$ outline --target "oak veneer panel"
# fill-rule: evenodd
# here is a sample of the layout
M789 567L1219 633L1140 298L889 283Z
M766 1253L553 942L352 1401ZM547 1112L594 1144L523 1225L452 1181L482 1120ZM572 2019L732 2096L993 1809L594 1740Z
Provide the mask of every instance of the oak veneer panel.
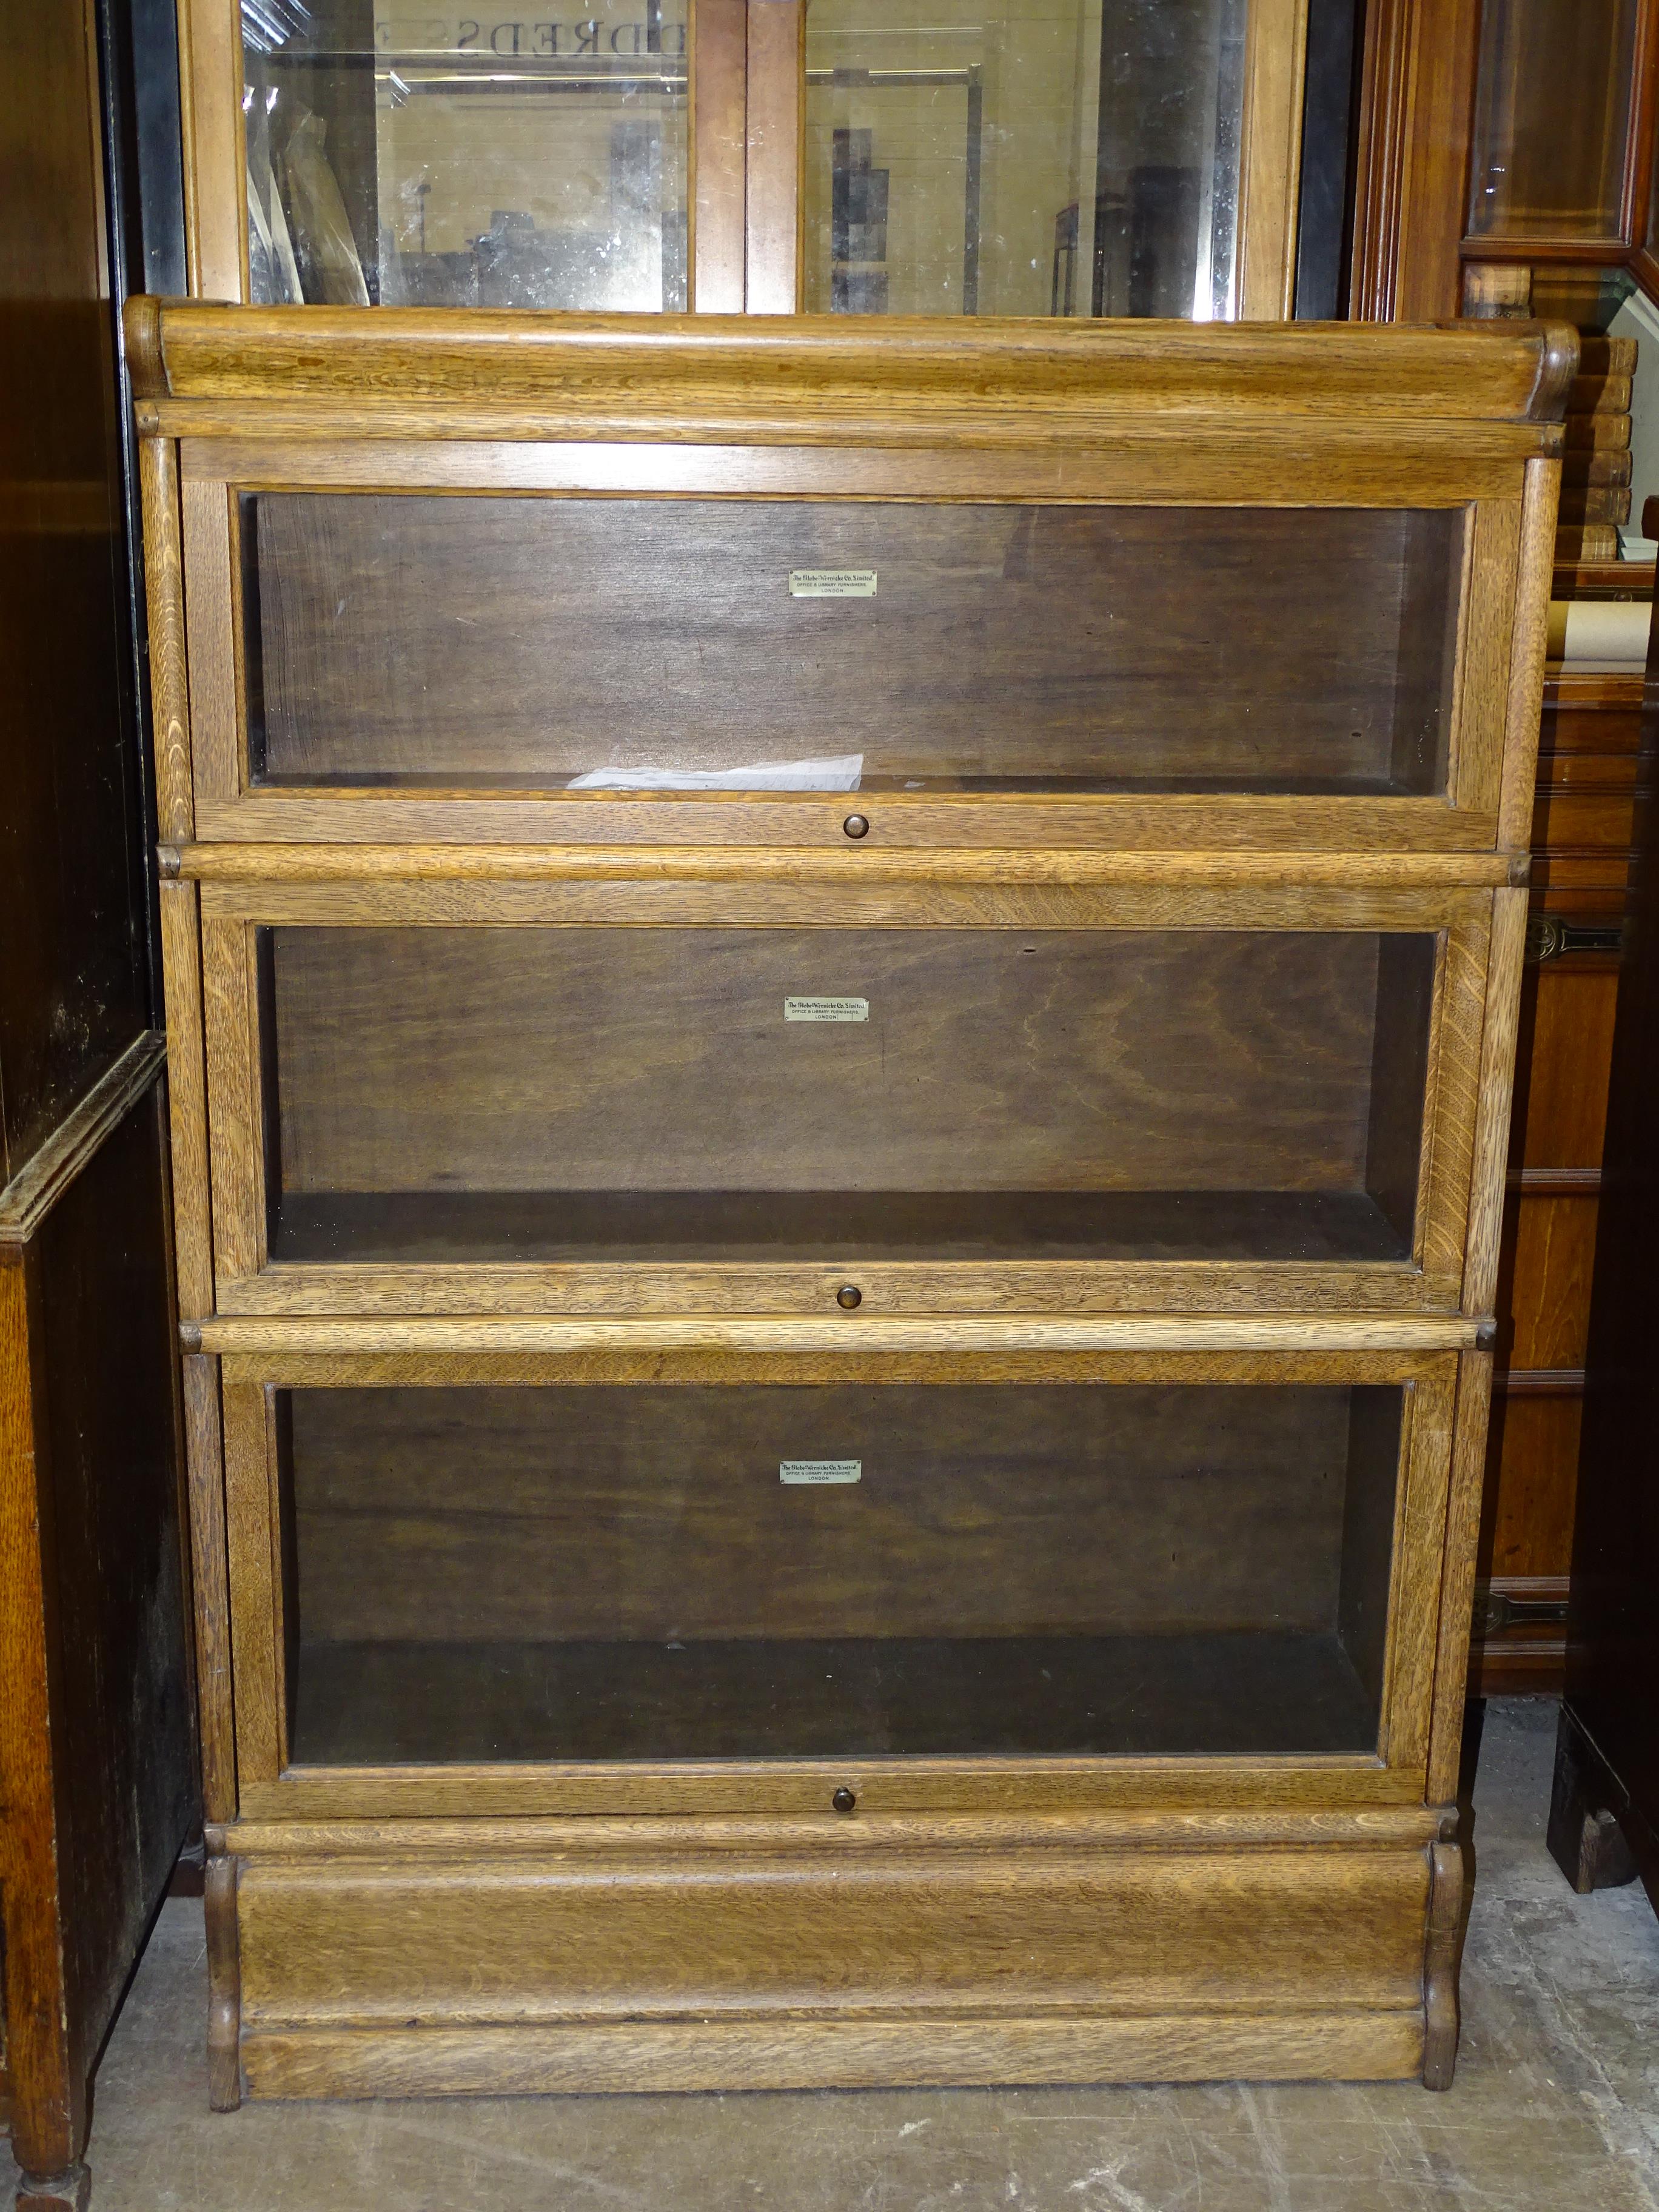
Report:
M1230 2081L1382 2081L1421 2076L1425 2036L1421 2009L1218 2015L1189 2013L1129 2019L930 2020L923 2024L779 2022L756 2026L698 2022L561 2027L557 2032L497 2027L457 2031L387 2029L253 2032L241 2044L242 2078L254 2098L526 2094L617 2094L878 2087Z
M1398 1848L1218 1851L915 1853L866 1863L811 1851L707 1858L641 1853L592 1867L559 1859L468 1857L465 1874L392 1856L375 1863L243 1860L239 1883L242 2021L250 2036L283 2027L696 2017L945 2016L960 2008L1012 2015L1036 2004L1126 2016L1180 2007L1372 2009L1420 2008L1426 1854Z
M605 930L279 930L273 933L276 1058L283 1192L571 1191L1270 1191L1364 1194L1370 1146L1379 940L1369 933ZM786 997L866 998L864 1022L786 1022Z
M890 504L878 501L338 497L265 494L244 501L245 597L260 647L254 773L272 783L555 781L610 765L699 769L860 752L868 778L1109 787L1175 780L1184 787L1427 793L1443 785L1462 514L1364 508L1306 510ZM875 569L875 598L792 600L787 581L793 568Z

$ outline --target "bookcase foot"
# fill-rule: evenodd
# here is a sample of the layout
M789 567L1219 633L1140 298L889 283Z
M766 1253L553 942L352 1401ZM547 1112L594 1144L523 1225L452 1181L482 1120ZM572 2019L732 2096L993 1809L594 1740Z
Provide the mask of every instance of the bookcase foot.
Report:
M52 2175L22 2172L15 2197L16 2212L86 2212L90 2200L91 2172L84 2162L78 2162L64 2172Z

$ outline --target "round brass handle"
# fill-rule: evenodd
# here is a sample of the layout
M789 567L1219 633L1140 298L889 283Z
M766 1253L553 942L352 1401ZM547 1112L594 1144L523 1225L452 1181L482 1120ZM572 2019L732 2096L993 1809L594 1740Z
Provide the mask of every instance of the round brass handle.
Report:
M856 1285L844 1285L836 1291L836 1301L839 1306L848 1311L857 1309L861 1304L861 1292Z
M868 819L861 814L853 813L845 819L843 825L845 834L848 838L855 840L861 839L867 835L870 826Z

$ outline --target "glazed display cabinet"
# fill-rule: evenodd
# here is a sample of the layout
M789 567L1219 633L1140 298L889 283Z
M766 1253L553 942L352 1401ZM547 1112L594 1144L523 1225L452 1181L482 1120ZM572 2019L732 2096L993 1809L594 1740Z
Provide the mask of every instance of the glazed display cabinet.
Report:
M179 1261L204 1671L215 2096L1247 2077L1450 2078L1462 1889L1455 1796L1559 440L1571 336L1526 324L1437 331L983 319L631 317L141 304L129 318L144 455Z

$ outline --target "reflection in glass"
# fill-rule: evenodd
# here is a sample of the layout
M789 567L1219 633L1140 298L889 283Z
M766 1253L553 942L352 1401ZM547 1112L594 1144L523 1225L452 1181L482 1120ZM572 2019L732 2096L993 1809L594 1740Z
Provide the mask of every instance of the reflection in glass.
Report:
M805 171L806 305L811 312L1230 317L1236 312L1245 0L816 0L808 16Z
M254 301L661 311L686 307L686 0L585 0L580 20L531 21L422 11L403 0L243 0L250 294Z
M1484 9L1468 225L1472 236L1526 239L1552 236L1596 240L1619 237L1630 117L1637 0L1494 0Z

